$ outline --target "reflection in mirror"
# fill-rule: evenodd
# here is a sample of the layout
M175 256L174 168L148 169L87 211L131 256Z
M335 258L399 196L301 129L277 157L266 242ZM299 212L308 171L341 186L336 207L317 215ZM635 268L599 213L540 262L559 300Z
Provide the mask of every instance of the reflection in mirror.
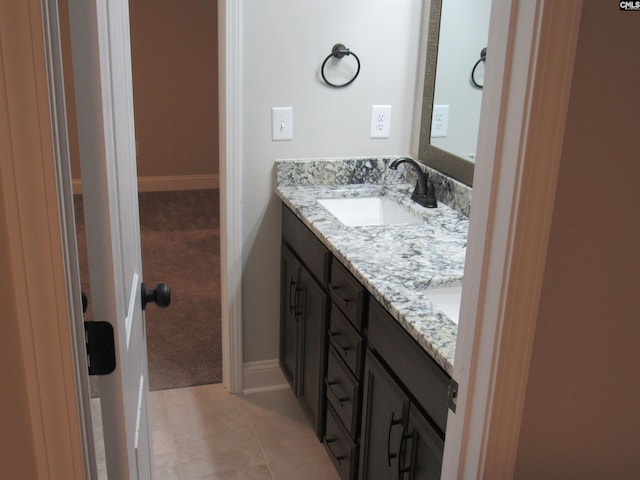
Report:
M431 144L442 149L473 161L475 157L482 95L482 89L475 86L473 80L482 85L484 73L483 61L475 70L472 78L471 73L487 43L490 8L490 0L444 0L442 4L438 45L438 54L433 102L436 121L432 121ZM449 109L448 122L443 118L438 123L439 114L438 109L445 105ZM434 127L444 123L448 123L447 131L441 133Z
M487 44L490 9L490 0L431 0L429 9L425 75L420 134L419 160L467 185L472 185L482 91L472 81L471 73L477 63L474 75L475 83L483 85L484 61L479 62L481 53Z

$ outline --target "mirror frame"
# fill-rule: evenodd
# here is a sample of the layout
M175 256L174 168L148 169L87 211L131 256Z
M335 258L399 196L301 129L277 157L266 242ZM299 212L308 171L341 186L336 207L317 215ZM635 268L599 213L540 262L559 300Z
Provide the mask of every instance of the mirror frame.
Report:
M471 161L431 145L431 140L430 136L434 96L441 14L442 8L442 0L431 0L429 12L424 81L418 155L418 160L432 168L468 186L472 187L475 164Z

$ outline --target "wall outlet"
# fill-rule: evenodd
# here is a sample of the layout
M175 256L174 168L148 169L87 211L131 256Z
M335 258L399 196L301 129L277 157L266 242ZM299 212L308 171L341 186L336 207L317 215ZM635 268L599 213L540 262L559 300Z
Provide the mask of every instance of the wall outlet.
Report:
M293 122L292 107L272 107L272 141L293 140Z
M433 105L433 112L431 128L431 138L446 137L448 132L449 105Z
M391 109L391 105L372 105L370 131L370 138L389 138L390 134Z

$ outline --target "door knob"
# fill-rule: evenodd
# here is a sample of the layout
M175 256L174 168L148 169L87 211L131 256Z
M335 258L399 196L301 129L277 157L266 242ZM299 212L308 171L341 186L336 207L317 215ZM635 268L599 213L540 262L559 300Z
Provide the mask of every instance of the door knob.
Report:
M146 289L144 281L141 286L141 291L142 309L144 310L148 302L155 302L158 307L164 308L170 305L171 297L171 293L170 288L167 284L163 283L158 284L155 289L152 290Z

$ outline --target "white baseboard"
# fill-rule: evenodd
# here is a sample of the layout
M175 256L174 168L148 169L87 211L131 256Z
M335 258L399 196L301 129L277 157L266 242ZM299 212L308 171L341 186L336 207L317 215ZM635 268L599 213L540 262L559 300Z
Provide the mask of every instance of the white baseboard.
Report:
M203 174L201 175L154 176L150 177L138 177L138 192L176 191L206 189L214 189L219 188L219 174ZM82 190L81 179L72 180L73 194L81 194Z
M243 368L243 394L284 389L290 387L280 369L278 359L271 360L252 362L245 362Z

